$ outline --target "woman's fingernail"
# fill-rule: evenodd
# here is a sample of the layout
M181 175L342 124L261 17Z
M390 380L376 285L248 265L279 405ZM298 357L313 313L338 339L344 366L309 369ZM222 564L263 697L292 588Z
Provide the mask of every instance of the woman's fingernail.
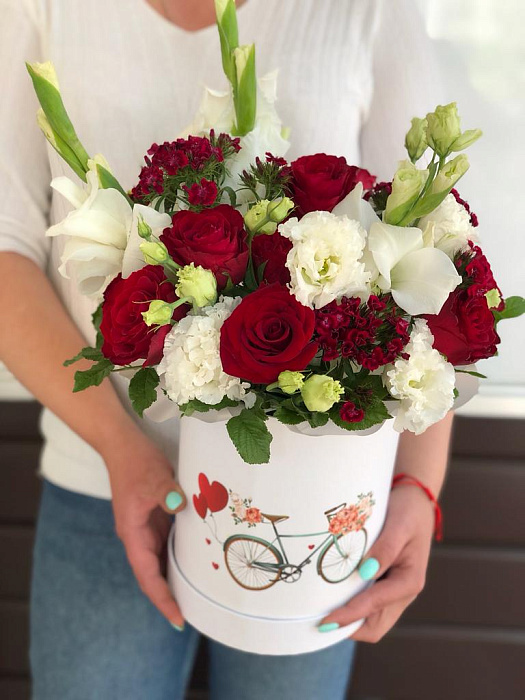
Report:
M184 624L180 625L174 624L176 623L171 623L173 628L180 632L182 632L184 629Z
M330 623L325 623L318 626L318 631L321 632L328 632L333 631L339 628L341 626L336 622L328 622Z
M176 491L171 491L166 495L165 501L167 508L171 510L176 510L181 504L183 500L181 494Z
M380 567L379 561L372 557L363 562L359 568L358 572L360 576L364 581L368 581L374 578Z

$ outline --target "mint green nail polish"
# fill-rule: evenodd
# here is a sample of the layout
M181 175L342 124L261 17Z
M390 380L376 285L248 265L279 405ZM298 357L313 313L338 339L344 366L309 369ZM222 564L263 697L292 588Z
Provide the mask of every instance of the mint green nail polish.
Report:
M174 623L171 623L173 628L180 632L183 632L184 628L184 625L182 625L180 626Z
M333 631L339 628L341 626L336 622L331 622L329 623L325 623L318 626L318 631L323 633Z
M360 576L364 581L368 581L374 578L380 567L380 564L378 560L372 557L363 562L359 568L358 572Z
M179 507L183 500L181 495L177 491L172 491L167 494L165 500L166 506L171 510L175 510Z

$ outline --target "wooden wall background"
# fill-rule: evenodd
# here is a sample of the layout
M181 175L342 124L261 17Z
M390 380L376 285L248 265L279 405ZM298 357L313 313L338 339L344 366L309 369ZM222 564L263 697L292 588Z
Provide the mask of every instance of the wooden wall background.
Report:
M445 542L434 547L425 591L409 609L397 627L378 645L360 645L349 699L354 700L434 700L522 700L525 696L525 421L459 417L456 422L451 465L442 500L445 520ZM28 653L28 600L32 542L40 485L35 475L41 442L38 433L39 406L33 402L0 402L0 699L5 700L29 700ZM189 699L206 699L206 650L203 644L194 674Z

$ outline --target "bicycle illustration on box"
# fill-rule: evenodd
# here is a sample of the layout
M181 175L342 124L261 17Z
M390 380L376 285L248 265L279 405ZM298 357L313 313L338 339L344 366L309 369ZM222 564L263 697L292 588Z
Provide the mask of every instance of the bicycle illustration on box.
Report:
M207 523L218 542L222 544L226 568L235 582L246 590L265 590L278 582L291 583L298 581L304 568L316 560L316 572L325 582L334 584L344 581L358 568L366 548L367 534L364 526L375 504L372 493L360 494L356 504L342 503L324 512L328 522L327 529L319 532L284 534L278 530L277 524L288 520L290 516L264 513L252 505L252 498L241 498L238 494L227 490L218 482L210 483L202 473L199 477L200 494L193 497L195 509L205 522L208 512L212 518L214 513L225 509L228 503L235 525L244 524L251 528L261 525L272 526L273 537L269 539L249 534L233 534L222 541L217 537L216 524L214 529ZM291 562L287 554L285 542L287 538L309 538L322 537L318 545L310 545L310 551L299 564Z

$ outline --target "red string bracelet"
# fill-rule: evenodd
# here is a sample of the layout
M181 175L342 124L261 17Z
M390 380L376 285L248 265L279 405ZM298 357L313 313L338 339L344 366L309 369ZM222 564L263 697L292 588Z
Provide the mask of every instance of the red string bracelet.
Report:
M415 477L403 473L399 473L394 476L392 484L392 489L402 482L406 482L407 484L419 487L426 495L433 504L435 512L435 521L434 534L436 541L442 541L443 537L443 520L442 511L440 506L432 491Z

